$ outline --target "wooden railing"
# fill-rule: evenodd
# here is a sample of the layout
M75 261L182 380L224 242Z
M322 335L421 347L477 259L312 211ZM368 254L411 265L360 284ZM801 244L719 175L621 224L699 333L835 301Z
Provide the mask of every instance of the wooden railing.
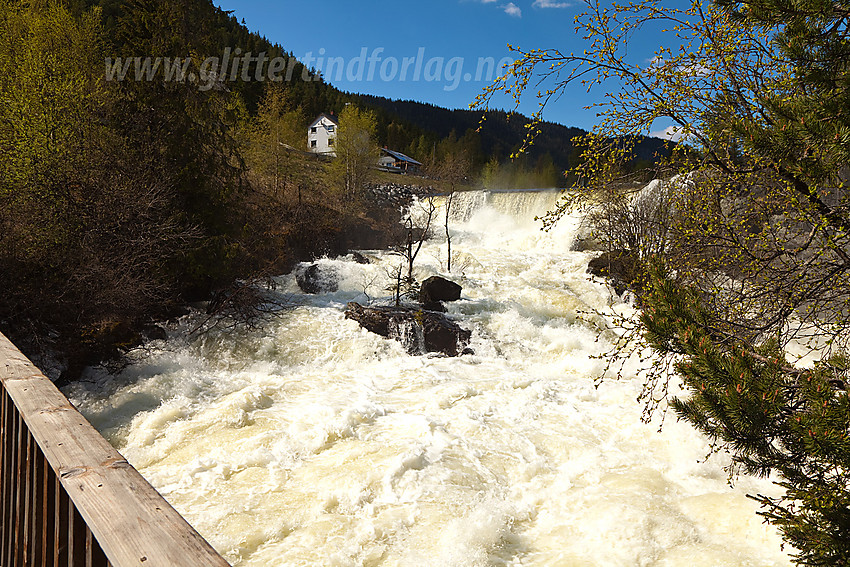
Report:
M102 567L226 567L227 563L83 417L45 376L5 337L5 336L0 334L0 475L0 567Z

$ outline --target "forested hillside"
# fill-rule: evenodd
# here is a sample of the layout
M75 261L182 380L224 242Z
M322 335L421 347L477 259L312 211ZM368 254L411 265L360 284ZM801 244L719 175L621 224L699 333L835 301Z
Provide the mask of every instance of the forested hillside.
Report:
M299 61L286 84L292 98L301 109L306 124L321 112L340 113L348 102L376 110L378 143L410 155L421 161L439 158L450 152L463 151L467 153L475 172L479 172L486 162L494 158L504 165L523 142L529 118L521 115L510 115L503 111L452 110L421 102L392 100L383 97L344 92L327 83L310 69L305 70ZM235 16L214 6L210 0L174 0L156 2L143 0L72 0L77 14L92 6L99 6L103 12L104 26L116 54L128 57L143 56L216 56L228 49L240 49L245 53L266 53L269 58L295 56L282 46L248 30ZM566 183L560 173L576 165L578 158L574 150L573 138L585 134L584 130L543 122L536 144L514 165L529 170L548 168L551 163L556 174L551 181L554 186ZM128 41L127 26L132 24L132 14L147 4L160 6L160 21L170 31L156 43ZM249 113L254 113L263 95L264 84L259 81L237 81L228 86L240 94ZM653 161L658 152L666 152L662 140L642 137L635 151L635 168ZM309 80L301 80L305 73Z
M232 84L233 88L202 91L188 81L107 81L104 77L104 58L139 53L170 57L214 52L230 41L259 41L206 1L131 1L94 6L79 1L69 6L59 2L40 5L2 0L0 6L0 137L0 283L0 329L27 352L42 361L51 360L56 371L72 379L84 365L107 358L136 343L152 322L178 314L184 304L218 295L245 297L238 282L285 270L303 257L346 249L364 228L356 210L343 210L319 163L313 162L279 164L284 183L271 192L248 164L263 141L251 109L267 98L261 83ZM336 92L308 81L293 88L315 90L315 97L303 92L298 98L325 109L322 93Z

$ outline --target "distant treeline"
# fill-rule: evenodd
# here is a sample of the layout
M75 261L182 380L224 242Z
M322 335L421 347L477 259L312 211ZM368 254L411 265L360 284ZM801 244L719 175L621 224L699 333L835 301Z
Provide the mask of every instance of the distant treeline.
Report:
M290 99L298 105L306 123L322 112L341 113L345 106L352 103L375 110L377 120L377 136L379 144L407 154L424 163L438 163L449 153L464 152L471 165L471 176L479 181L488 162L490 179L498 178L512 187L549 186L566 186L571 181L562 174L575 166L580 158L572 140L586 131L545 121L535 143L519 158L513 161L509 158L523 143L530 118L501 111L452 110L426 103L344 92L325 82L323 78L298 62L288 72L293 79L287 83ZM216 7L208 0L68 0L77 15L93 5L102 8L104 27L113 44L115 54L127 57L150 56L220 56L227 50L241 49L242 53L265 54L269 59L280 58L293 62L295 54L251 31L231 13ZM154 5L160 6L160 20L166 20L174 35L145 41L130 41L123 28L129 16L143 8L150 9ZM630 168L639 169L655 163L658 154L669 155L665 143L659 139L646 137L637 142ZM255 114L264 94L264 83L259 81L236 81L226 85L241 96L249 113ZM493 177L494 161L499 163L501 171ZM302 81L302 76L310 76L310 81Z

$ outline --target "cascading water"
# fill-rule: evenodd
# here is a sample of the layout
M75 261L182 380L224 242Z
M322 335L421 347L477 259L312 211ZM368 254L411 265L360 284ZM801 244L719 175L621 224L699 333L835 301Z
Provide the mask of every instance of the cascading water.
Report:
M456 194L450 217L454 257L451 278L463 285L463 300L449 305L449 315L473 332L473 354L456 358L409 356L400 343L371 334L343 316L344 303L387 295L388 274L400 257L372 251L370 266L344 260L320 260L321 268L336 270L340 280L337 292L314 296L300 294L292 276L279 277L279 293L293 305L261 329L188 336L192 317L170 330L170 340L152 344L148 353L116 377L94 369L66 392L87 417L232 564L243 566L347 565L450 566L517 565L600 566L774 566L790 564L775 531L762 523L746 493L776 493L770 482L741 476L730 489L721 454L706 460L707 442L688 426L668 419L664 426L642 423L636 398L642 382L635 368L626 368L624 378L593 384L605 362L592 357L610 348L607 334L597 341L598 325L577 316L582 309L630 313L631 308L584 274L591 253L569 251L578 223L566 218L552 232L542 232L533 218L554 205L554 192L475 193ZM417 259L417 278L442 272L446 251L439 220L436 239L427 243Z

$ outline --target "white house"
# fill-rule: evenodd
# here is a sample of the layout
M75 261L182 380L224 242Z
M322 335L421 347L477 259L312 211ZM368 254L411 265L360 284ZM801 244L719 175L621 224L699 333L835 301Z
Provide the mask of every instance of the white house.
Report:
M336 157L335 147L339 126L339 119L331 112L328 114L322 113L309 125L307 135L307 144L309 151L323 156ZM422 164L416 160L400 152L383 148L377 164L378 168L388 171L399 173L415 173L421 168Z
M309 151L316 153L325 155L336 156L334 145L336 140L339 123L338 118L332 114L321 113L308 127L307 144Z

